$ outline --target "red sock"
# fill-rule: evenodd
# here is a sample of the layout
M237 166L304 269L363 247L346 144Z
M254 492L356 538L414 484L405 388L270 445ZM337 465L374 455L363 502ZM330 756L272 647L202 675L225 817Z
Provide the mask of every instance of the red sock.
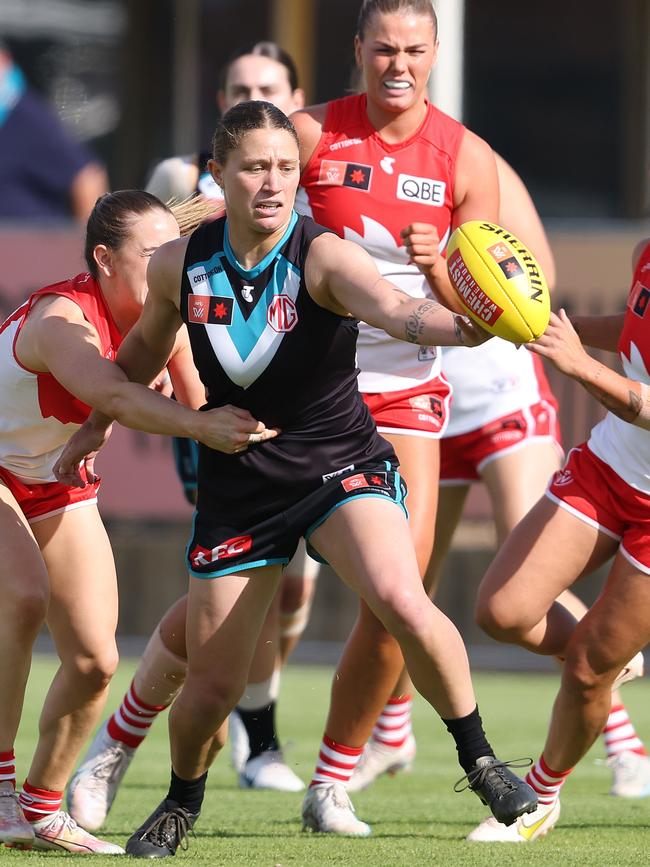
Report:
M351 747L337 743L325 734L321 745L317 765L310 786L329 784L336 782L346 784L350 779L363 752L363 748Z
M566 779L573 769L560 772L555 771L549 768L542 755L538 761L531 769L524 780L535 790L540 805L548 805L553 803L559 796L560 790Z
M637 734L624 705L620 704L611 708L603 733L606 754L608 758L617 755L622 752L633 752L639 755L647 755L644 745Z
M14 751L13 749L9 751L0 752L0 782L10 782L15 790L16 786L15 758Z
M407 694L390 698L377 721L372 733L372 738L383 746L397 749L404 745L411 734L412 730L411 718L412 696Z
M165 710L166 706L154 706L146 704L136 695L133 681L119 708L110 718L107 725L108 734L115 740L121 741L130 747L138 747L146 736L153 722L161 711Z
M56 814L61 808L63 793L62 791L55 791L34 787L26 779L19 797L20 804L26 819L30 822L35 822Z

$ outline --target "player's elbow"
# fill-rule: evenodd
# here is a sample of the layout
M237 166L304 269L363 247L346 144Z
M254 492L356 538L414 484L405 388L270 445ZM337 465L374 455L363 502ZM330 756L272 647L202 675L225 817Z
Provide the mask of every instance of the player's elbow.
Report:
M134 402L134 396L132 392L132 384L127 381L117 381L97 390L91 404L93 408L109 418L127 425L127 420L132 413Z

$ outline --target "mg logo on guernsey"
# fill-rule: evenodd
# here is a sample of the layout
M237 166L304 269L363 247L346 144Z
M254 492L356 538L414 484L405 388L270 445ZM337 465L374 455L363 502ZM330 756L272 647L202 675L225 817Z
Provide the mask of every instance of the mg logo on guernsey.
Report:
M268 307L267 314L267 320L272 329L279 333L290 332L294 328L298 321L298 316L296 306L292 298L288 295L283 293L275 296Z
M189 559L193 567L198 568L209 565L216 562L243 554L249 551L252 545L252 537L249 535L232 538L218 545L212 549L208 549L198 545L191 551Z

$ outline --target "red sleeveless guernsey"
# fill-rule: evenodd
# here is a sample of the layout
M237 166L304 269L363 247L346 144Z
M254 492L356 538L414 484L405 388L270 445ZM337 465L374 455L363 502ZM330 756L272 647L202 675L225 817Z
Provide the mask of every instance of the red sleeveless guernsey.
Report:
M416 266L408 265L408 255L400 238L400 231L412 222L426 222L436 226L442 251L446 246L451 229L453 205L453 188L457 155L465 130L461 124L429 104L424 122L412 137L397 144L386 143L367 118L365 93L333 101L328 104L321 138L303 173L296 208L343 237L358 243L370 253L382 275L413 297L431 297L430 288ZM359 387L362 392L396 391L416 387L440 374L439 353L435 347L420 347L392 338L382 331L361 323L358 343Z
M624 421L609 411L605 418L593 428L588 444L592 452L607 464L629 485L650 495L650 431ZM650 386L650 241L644 248L636 265L628 298L624 324L618 344L619 357L626 377Z
M49 482L56 481L52 469L68 439L88 417L91 409L72 395L49 373L31 371L21 365L14 354L15 342L26 317L35 301L45 295L57 295L69 298L80 307L87 321L95 327L100 338L102 356L112 361L122 340L97 282L90 274L81 274L72 279L50 285L37 291L0 326L0 394L2 398L3 411L0 417L0 465L27 482Z

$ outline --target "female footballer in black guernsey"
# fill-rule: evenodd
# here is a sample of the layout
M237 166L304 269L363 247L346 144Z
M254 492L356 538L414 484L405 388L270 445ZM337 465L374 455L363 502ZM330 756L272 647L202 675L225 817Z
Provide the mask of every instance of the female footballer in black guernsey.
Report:
M251 448L235 457L212 450L200 450L199 465L203 483L199 488L194 533L188 551L190 572L197 577L215 577L255 566L289 563L299 539L344 499L364 494L402 500L402 484L394 468L395 459L391 446L380 437L357 388L355 362L357 322L321 307L306 290L304 268L312 241L326 231L309 219L293 214L276 244L255 267L245 268L238 261L228 240L228 218L207 224L194 233L186 249L181 288L181 314L188 327L194 359L206 389L208 407L230 404L247 409L269 428L279 428L282 434L262 448Z
M411 298L381 277L366 251L294 214L293 205L299 179L298 140L291 121L269 102L248 102L227 111L215 134L211 172L224 191L227 217L198 229L190 238L165 244L153 257L148 271L149 293L142 316L120 347L117 361L131 379L148 382L164 364L178 328L186 321L197 369L206 388L207 405L248 411L259 425L226 451L202 449L199 460L197 510L187 559L190 571L187 625L188 675L170 716L172 770L169 794L128 841L127 853L141 857L172 856L200 814L208 769L218 747L212 737L244 691L255 642L283 571L301 536L366 602L400 644L413 683L442 718L455 741L467 783L500 821L509 824L537 805L533 790L496 758L481 725L462 639L453 625L428 599L421 581L403 505L404 491L392 449L379 435L357 391L355 361L356 316L398 338L425 345L458 345L458 328L466 345L482 342L487 336L433 301ZM100 441L108 420L94 415L62 460L60 478L72 478L77 462ZM348 800L343 786L333 804Z

